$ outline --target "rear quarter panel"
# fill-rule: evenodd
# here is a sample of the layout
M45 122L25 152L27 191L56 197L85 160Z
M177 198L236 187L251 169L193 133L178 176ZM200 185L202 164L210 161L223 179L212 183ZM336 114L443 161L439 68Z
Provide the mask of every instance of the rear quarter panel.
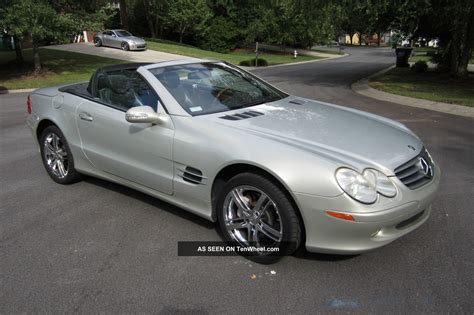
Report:
M38 127L42 128L47 121L49 121L56 125L62 132L66 138L74 158L76 168L81 169L84 162L80 138L76 126L75 118L77 114L75 109L84 101L80 97L67 93L58 92L59 87L53 88L35 90L30 96L32 110L32 114L27 117L27 122L32 131L33 136L39 145L40 131Z

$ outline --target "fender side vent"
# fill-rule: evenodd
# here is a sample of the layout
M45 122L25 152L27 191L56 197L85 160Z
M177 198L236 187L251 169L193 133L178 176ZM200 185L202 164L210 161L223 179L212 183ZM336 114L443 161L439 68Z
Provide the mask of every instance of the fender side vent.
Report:
M195 184L202 184L203 179L205 179L205 178L200 170L190 167L186 167L182 174L182 177L184 181Z
M248 111L231 115L229 115L221 116L220 118L228 120L240 120L255 117L259 116L264 115L263 113L251 110L252 111Z
M298 105L302 105L306 103L307 101L300 99L294 99L288 102L294 104Z

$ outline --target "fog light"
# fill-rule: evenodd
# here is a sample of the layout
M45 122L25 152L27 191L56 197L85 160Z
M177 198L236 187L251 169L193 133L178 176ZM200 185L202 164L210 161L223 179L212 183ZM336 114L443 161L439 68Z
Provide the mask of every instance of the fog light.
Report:
M326 214L332 217L338 218L339 219L351 221L355 221L352 215L347 214L339 212L330 211L326 211Z

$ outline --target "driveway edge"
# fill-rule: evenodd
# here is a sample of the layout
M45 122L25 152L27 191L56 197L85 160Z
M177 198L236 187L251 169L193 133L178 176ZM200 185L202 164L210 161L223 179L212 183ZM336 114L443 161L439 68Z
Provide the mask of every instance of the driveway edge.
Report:
M31 92L39 88L31 88L29 89L16 89L10 90L6 89L4 90L0 90L0 95L11 94L20 93L24 93Z
M393 65L368 77L359 80L352 84L351 88L354 92L372 98L393 103L430 110L436 111L444 113L467 117L474 118L474 108L460 105L431 101L404 96L384 92L373 88L368 85L369 79L380 75L396 67Z

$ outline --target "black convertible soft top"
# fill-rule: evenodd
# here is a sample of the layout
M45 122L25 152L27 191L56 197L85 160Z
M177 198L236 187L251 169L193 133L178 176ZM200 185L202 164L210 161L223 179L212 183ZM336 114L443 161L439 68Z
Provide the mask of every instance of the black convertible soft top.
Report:
M80 83L64 86L58 90L62 92L66 92L80 96L89 98L92 97L92 87L97 74L99 73L115 71L122 70L131 70L139 68L139 67L151 64L152 63L125 63L121 64L116 64L102 67L97 69L91 77L88 83Z
M146 66L152 63L125 63L123 64L118 64L106 66L98 69L95 72L92 76L89 82L87 89L88 92L92 94L95 79L97 74L106 72L105 73L114 71L125 70L134 70L142 66Z

